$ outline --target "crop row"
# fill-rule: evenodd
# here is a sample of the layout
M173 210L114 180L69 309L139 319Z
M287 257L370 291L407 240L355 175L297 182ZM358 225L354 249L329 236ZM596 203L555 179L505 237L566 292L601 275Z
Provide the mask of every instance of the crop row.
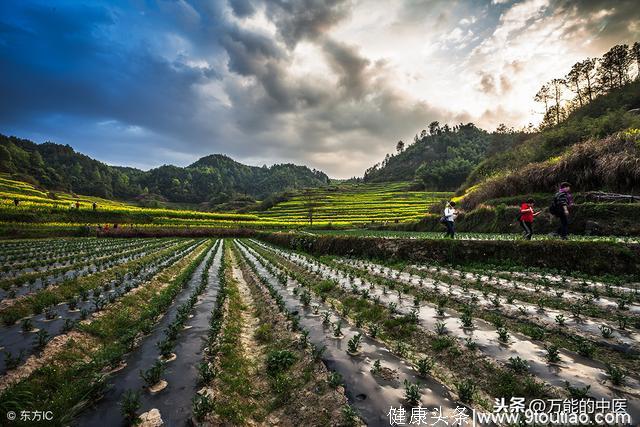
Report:
M26 317L19 324L3 327L0 336L0 345L4 350L4 360L0 367L0 371L17 368L25 356L41 351L52 338L70 331L80 322L87 320L91 314L102 311L132 290L136 288L158 272L169 267L195 248L193 245L179 252L157 259L141 268L130 272L120 280L104 282L102 286L94 288L91 292L84 292L78 297L65 304L47 307L42 314Z
M173 265L158 272L143 284L106 307L98 316L77 325L77 330L58 338L66 345L47 346L37 360L37 369L26 371L12 381L0 379L0 389L4 390L0 400L5 410L35 409L41 407L48 407L56 416L56 424L66 425L85 405L103 394L107 385L107 379L122 367L126 354L137 348L144 336L149 334L189 281L195 270L203 261L211 244L200 243L195 250L188 254L182 254ZM57 366L53 370L49 366Z
M516 332L507 330L501 312L493 313L494 325L472 316L484 314L484 308L478 312L475 308L468 304L456 306L456 310L437 304L429 294L435 294L439 300L443 295L433 291L421 290L411 293L412 286L398 281L397 294L374 281L364 280L351 271L347 273L335 268L302 257L276 251L276 254L302 268L310 271L326 280L332 280L354 295L360 295L395 312L414 320L421 328L434 331L437 335L447 337L453 336L464 345L473 347L506 366L523 364L537 376L556 386L564 385L567 380L567 389L572 391L590 389L592 395L611 396L614 390L633 390L638 380L628 377L626 385L622 385L626 372L616 365L602 366L593 366L594 362L583 362L578 369L565 365L565 361L580 361L580 357L567 351L552 343L537 343ZM603 386L599 383L592 383L592 378L606 378L610 378L608 385ZM557 364L557 372L550 373L546 367L547 363ZM368 278L365 271L360 276Z
M174 258L183 251L194 246L193 241L181 241L173 243L167 243L166 247L160 246L157 251L115 267L99 273L62 282L58 285L43 289L28 295L11 300L4 301L0 310L0 317L5 325L9 325L21 318L29 315L42 313L47 308L63 302L70 302L78 297L84 298L107 283L112 284L116 281L126 280L129 274L145 270L148 266L159 265L168 259Z

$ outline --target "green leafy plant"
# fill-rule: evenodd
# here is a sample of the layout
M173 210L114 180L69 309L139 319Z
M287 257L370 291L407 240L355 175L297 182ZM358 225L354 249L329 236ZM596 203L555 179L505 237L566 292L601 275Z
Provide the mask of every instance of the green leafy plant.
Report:
M624 369L611 364L606 364L606 371L612 384L617 385L621 385L624 383L627 373Z
M456 383L456 387L457 393L461 402L466 403L472 402L474 393L475 393L476 387L472 380L467 378L467 379L461 381Z
M151 387L160 382L162 374L163 374L166 367L165 363L158 359L152 367L145 371L140 370L140 377L145 383L147 387Z
M266 361L266 367L268 375L274 376L279 373L283 372L289 369L295 363L297 359L294 353L288 350L272 350L267 354Z
M337 372L330 372L328 376L328 384L333 388L337 388L341 386L343 381L341 374Z
M205 394L195 394L192 400L192 410L194 418L199 422L203 421L206 416L214 410L214 402L212 398Z
M546 352L545 357L549 363L556 363L560 361L560 354L558 346L554 344L548 344L550 345L545 345L545 348Z
M405 400L412 406L417 406L420 402L421 396L421 392L420 387L418 383L412 383L405 379L404 382L405 393L404 396Z
M516 357L511 357L510 356L508 365L510 369L517 373L524 373L528 371L529 367L529 363L525 360L519 357L520 356L514 356Z
M421 376L427 376L431 371L435 363L432 359L428 357L426 357L419 359L416 363L416 368L418 372Z
M600 325L599 328L603 337L606 338L611 338L613 335L613 330L609 326L602 324L604 325Z
M349 339L347 347L348 347L348 353L353 354L357 353L361 344L362 339L362 335L360 333L356 333L351 339Z
M135 424L137 417L137 412L141 406L140 396L140 392L129 389L123 393L121 399L119 403L121 409L121 413L124 417L125 421L129 426Z
M370 372L374 375L375 375L381 372L382 368L381 363L379 359L378 359L376 360L375 360L371 369L370 368Z

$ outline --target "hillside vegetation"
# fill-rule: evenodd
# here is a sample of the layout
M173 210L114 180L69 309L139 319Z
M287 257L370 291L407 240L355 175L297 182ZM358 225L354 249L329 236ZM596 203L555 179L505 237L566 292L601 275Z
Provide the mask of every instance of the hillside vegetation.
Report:
M323 172L291 164L284 164L260 167L248 166L222 155L207 156L186 167L180 167L168 165L146 171L131 168L113 167L76 152L70 146L51 143L37 144L27 140L0 135L0 171L50 190L55 190L113 199L154 198L171 202L220 204L228 201L238 194L261 198L277 191L324 185L330 180Z

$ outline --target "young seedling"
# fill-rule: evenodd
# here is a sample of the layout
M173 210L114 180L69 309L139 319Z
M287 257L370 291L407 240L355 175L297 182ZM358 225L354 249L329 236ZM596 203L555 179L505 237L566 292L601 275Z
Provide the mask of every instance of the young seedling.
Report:
M157 343L157 346L160 353L160 355L163 359L167 359L171 357L175 342L168 339L163 339Z
M620 330L626 330L628 324L628 320L626 316L620 314L620 315L617 316L617 320L618 326Z
M140 396L140 392L129 389L123 393L122 397L119 403L121 409L121 413L123 416L127 425L134 425L137 418L137 411L141 408Z
M214 410L214 403L212 398L205 394L197 394L193 397L192 404L192 410L194 418L199 422L203 421L206 416Z
M425 377L429 374L435 363L432 359L428 357L426 357L419 359L416 363L416 368L418 372L421 376Z
M591 358L593 355L595 351L595 347L586 340L582 339L580 339L577 343L577 352L581 355L585 357Z
M302 330L299 338L298 343L299 348L304 349L306 349L309 344L309 331L305 330Z
M410 406L417 406L420 402L421 396L421 392L420 387L418 383L412 383L405 379L404 381L405 393L404 398L408 402Z
M561 360L560 357L559 347L554 344L549 344L551 345L545 345L546 354L545 357L547 359L548 363L557 363Z
M371 323L369 326L369 330L370 336L371 338L376 339L378 335L380 328L380 326L376 323Z
M501 327L497 329L498 338L501 343L508 343L509 341L510 335L508 331L505 327Z
M558 314L560 315L556 315L555 320L558 325L558 326L562 327L565 325L566 319L564 315L562 314Z
M611 338L613 335L613 330L609 326L602 324L604 325L600 325L599 328L603 337L606 338Z
M370 370L370 372L374 375L380 373L382 368L381 363L379 359L378 359L374 361L373 366Z
M334 389L339 387L342 386L342 377L340 373L336 372L330 372L328 376L328 384Z
M456 383L456 387L459 398L463 403L468 403L473 401L473 396L475 392L476 387L472 380L468 378L460 382Z
M342 332L341 330L342 322L341 320L337 320L339 321L333 324L333 333L334 337L338 338L342 337Z
M37 350L41 350L45 347L49 340L49 335L47 331L43 329L37 332L35 338L35 343L34 345Z
M164 372L165 368L165 364L161 360L157 360L153 366L146 371L140 371L140 377L145 383L148 389L149 388L159 383L161 379L161 377Z
M589 397L588 394L589 391L591 386L589 385L584 386L586 387L575 387L571 385L568 381L565 381L565 387L573 399L586 399Z
M435 325L435 330L438 335L445 335L447 332L446 326L444 322L438 321Z
M357 354L359 350L360 344L361 346L362 335L359 333L355 335L348 341L348 353L352 355Z
M511 357L510 356L508 365L510 369L517 373L524 373L528 371L529 367L529 363L525 360L519 357L520 356L514 356L516 357Z
M612 384L617 385L622 385L624 382L627 375L626 371L622 368L615 366L616 365L607 364L606 369L610 380Z
M465 339L465 345L467 349L473 352L474 351L478 349L478 345L472 338L468 337L466 338Z
M64 334L70 331L75 327L76 323L76 321L72 319L66 318L61 328L61 333Z
M33 323L31 319L29 318L25 319L24 319L21 324L21 328L24 333L27 333L33 331L34 329Z
M343 421L343 425L348 426L355 426L359 424L359 416L356 410L351 407L349 404L343 406L342 411Z
M328 311L324 311L322 315L322 322L324 326L326 326L330 325L330 314Z
M209 384L215 377L216 373L215 369L212 364L206 361L202 361L197 365L198 373L198 384L202 386Z

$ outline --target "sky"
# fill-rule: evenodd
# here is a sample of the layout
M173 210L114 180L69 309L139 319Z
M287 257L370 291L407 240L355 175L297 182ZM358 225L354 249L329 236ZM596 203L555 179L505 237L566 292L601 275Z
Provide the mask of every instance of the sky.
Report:
M292 162L319 169L337 179L363 175L364 170L394 151L397 140L408 142L432 121L452 124L472 122L490 131L502 123L519 128L540 122L542 108L532 98L543 82L565 75L576 61L601 55L614 45L640 40L640 7L637 0L520 0L133 0L93 1L71 0L3 0L0 9L0 132L40 142L50 141L68 145L105 163L149 169L164 164L186 166L204 155L222 153L244 163L257 165Z

